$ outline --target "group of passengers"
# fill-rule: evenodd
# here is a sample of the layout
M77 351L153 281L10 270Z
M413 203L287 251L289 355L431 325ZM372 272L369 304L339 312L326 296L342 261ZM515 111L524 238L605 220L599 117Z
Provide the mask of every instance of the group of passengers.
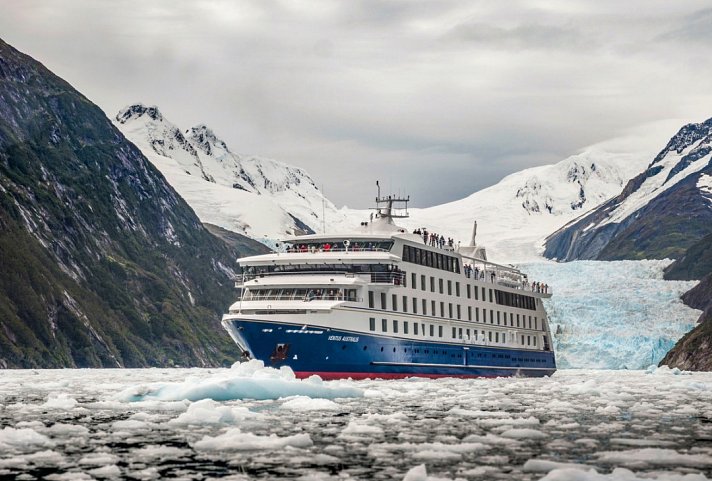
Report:
M317 289L310 289L305 296L304 301L307 302L314 300L339 300L343 298L342 294L340 289L331 289L327 290Z
M478 266L473 267L472 265L468 264L464 264L464 272L467 278L472 278L476 280L485 280L485 269L480 270ZM490 272L491 281L494 282L497 274L493 271Z
M286 253L302 253L311 252L309 253L340 251L342 252L346 250L346 245L339 243L332 243L328 242L317 244L297 244L286 248ZM363 243L355 242L347 248L351 251L371 251L376 250L376 244L372 242L368 243Z
M532 292L548 294L549 288L548 284L543 283L536 281L531 283L530 287ZM525 288L528 287L525 283Z
M422 236L424 244L434 247L438 247L442 249L447 245L450 249L454 249L454 240L451 238L446 238L442 235L435 233L430 233L424 228L422 229L418 228L412 232L417 235Z

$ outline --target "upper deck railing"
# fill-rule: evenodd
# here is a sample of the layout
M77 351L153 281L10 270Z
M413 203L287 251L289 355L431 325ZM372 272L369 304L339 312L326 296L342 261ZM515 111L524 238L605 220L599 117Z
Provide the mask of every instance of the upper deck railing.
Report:
M404 285L406 281L406 273L401 271L383 272L369 272L357 273L345 271L325 271L281 271L250 274L246 273L239 279L235 283L235 287L241 287L247 282L256 279L278 276L312 275L337 276L342 276L346 278L353 278L357 277L369 279L370 283L381 284Z

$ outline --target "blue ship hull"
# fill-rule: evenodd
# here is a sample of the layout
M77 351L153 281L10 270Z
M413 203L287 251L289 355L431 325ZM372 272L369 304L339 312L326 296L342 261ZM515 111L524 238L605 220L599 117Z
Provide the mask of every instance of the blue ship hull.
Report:
M374 378L435 377L496 377L517 376L538 377L549 376L556 371L555 357L552 351L525 350L468 344L401 339L375 334L248 319L226 319L224 324L234 338L249 353L249 357L264 361L266 366L278 367L289 366L299 378L315 374L325 379L351 378L356 379Z

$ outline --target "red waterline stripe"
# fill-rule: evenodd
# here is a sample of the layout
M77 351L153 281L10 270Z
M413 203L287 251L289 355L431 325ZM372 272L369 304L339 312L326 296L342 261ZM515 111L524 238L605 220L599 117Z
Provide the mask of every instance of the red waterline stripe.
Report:
M465 375L443 374L426 374L404 373L378 373L356 372L295 372L296 378L303 379L313 375L317 375L325 380L347 379L350 378L355 380L370 379L402 379L415 377L428 378L487 378L504 377L502 376L485 376Z

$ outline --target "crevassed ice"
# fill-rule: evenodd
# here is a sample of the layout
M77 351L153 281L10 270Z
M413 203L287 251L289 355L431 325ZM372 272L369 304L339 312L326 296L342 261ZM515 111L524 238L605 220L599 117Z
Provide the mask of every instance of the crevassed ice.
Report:
M678 297L694 286L696 282L666 281L662 279L663 268L671 261L663 260L605 262L597 261L577 261L566 263L542 262L523 265L523 269L532 279L547 283L554 288L551 300L544 300L554 335L554 344L558 367L565 368L643 369L660 361L678 339L694 327L700 312L684 305Z

